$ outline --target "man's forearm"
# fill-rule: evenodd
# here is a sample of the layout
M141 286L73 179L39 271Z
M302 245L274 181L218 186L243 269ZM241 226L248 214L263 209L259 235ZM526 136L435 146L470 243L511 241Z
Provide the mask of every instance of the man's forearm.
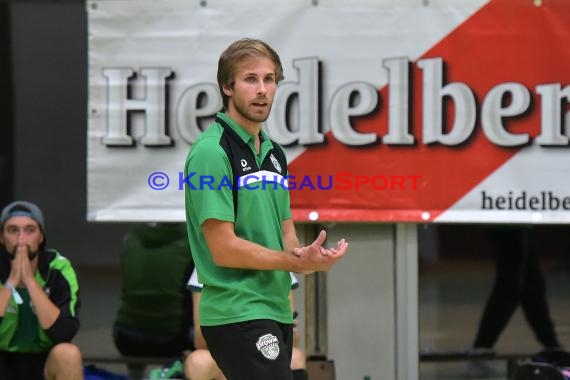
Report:
M12 296L12 289L11 289L5 285L4 285L2 289L0 291L0 317L3 317L9 304L10 300Z
M297 271L299 259L290 252L273 250L241 238L237 237L211 248L213 259L216 265L234 268L264 270L272 270Z
M59 308L51 301L43 289L34 281L31 281L26 285L36 312L41 328L45 330L51 327L59 316L60 312Z
M261 245L238 237L235 233L233 223L221 221L213 219L208 219L202 226L202 230L213 260L216 265L224 267L261 270L274 270L297 271L299 259L291 252L275 250L262 246Z

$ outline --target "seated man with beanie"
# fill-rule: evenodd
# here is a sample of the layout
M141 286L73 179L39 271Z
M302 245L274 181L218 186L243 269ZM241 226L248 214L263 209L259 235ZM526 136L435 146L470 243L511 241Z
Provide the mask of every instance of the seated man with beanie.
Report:
M70 342L77 332L79 327L78 313L79 305L77 276L70 262L55 250L45 249L46 240L44 218L42 212L35 204L24 201L16 201L5 207L0 215L0 379L21 380L72 380L83 379L83 371L81 354L79 348Z

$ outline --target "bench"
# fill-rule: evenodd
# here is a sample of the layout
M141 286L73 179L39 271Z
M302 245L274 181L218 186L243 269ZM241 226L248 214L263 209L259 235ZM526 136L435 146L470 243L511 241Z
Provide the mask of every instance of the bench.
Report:
M420 352L420 362L452 362L478 360L497 360L506 362L507 378L512 378L519 363L530 358L532 354L530 353L516 352L500 352L474 353L468 350L450 351L437 351L428 350Z
M171 364L180 357L138 357L130 356L115 355L111 356L87 356L83 358L84 365L95 364L118 364L125 365L128 371L128 375L131 380L143 380L147 366L153 365L166 366Z

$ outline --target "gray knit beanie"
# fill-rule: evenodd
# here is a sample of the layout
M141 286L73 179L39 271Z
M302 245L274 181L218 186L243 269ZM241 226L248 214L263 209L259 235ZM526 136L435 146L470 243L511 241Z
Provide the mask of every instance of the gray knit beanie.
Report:
M44 217L42 212L39 207L32 203L27 201L15 201L6 206L2 211L0 215L0 229L3 229L4 223L9 219L16 216L25 216L29 217L37 222L41 229L45 235L45 230Z

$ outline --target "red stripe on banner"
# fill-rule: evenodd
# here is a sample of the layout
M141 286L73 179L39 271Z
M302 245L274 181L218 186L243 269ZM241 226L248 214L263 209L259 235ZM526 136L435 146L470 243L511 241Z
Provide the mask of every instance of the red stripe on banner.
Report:
M541 118L540 96L534 92L538 84L570 82L570 3L566 0L544 0L542 6L535 6L531 0L496 0L490 2L424 54L421 58L440 57L444 62L444 83L461 82L469 86L475 95L477 106L477 121L473 135L461 146L426 145L422 141L422 72L413 62L411 79L412 113L410 121L416 141L414 146L392 146L381 144L364 147L349 147L338 142L329 131L326 144L310 147L290 165L290 172L297 180L291 193L293 215L296 220L308 221L310 212L316 210L320 221L432 221L497 169L522 148L507 148L493 145L483 133L480 118L481 106L486 95L495 86L509 82L522 83L531 92L531 106L526 114L503 121L509 133L527 133L534 137L539 133ZM387 133L389 86L380 89L380 111L373 116L352 121L354 129L360 133L373 132L382 137ZM446 126L453 124L453 104L448 104L446 110ZM332 189L318 190L326 187L331 175L334 181ZM309 182L301 183L303 178L309 178L315 190L311 189ZM317 178L322 179L320 186L315 186Z

